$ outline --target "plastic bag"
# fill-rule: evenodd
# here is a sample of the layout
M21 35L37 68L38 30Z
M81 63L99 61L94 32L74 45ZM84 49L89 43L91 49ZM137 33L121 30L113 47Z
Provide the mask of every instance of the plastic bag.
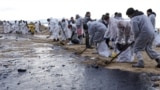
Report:
M105 40L103 41L99 43L98 42L97 48L98 54L102 56L107 57L111 56L111 52L106 43L105 44Z
M159 33L155 33L154 45L157 47L160 47L160 34Z
M134 55L131 49L131 47L129 47L119 55L116 61L119 62L133 62L134 58Z

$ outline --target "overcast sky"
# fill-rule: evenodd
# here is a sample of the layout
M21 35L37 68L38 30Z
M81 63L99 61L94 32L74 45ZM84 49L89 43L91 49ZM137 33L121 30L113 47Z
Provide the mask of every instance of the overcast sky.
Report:
M152 10L156 12L157 16L156 18L157 22L157 26L160 27L160 4L160 0L0 0L0 20L22 20L20 19L27 20L34 20L45 19L50 17L57 18L70 18L72 15L74 18L77 13L83 17L86 11L90 11L92 16L90 17L97 19L101 18L102 14L109 12L112 16L114 13L115 12L121 12L123 17L126 18L128 18L125 13L128 8L131 7L132 7L139 10L144 12L146 15L146 10L150 8L152 8Z

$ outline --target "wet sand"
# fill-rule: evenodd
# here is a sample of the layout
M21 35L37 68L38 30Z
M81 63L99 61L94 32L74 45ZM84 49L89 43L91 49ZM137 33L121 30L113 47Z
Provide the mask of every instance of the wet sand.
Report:
M39 34L35 34L34 37L30 36L25 36L29 38L23 42L24 39L22 35L18 36L23 38L17 38L15 37L11 40L4 37L0 39L5 39L4 41L6 45L1 45L6 47L0 47L1 48L5 50L1 50L0 59L2 61L5 59L9 64L3 66L7 67L11 64L12 67L15 64L9 63L13 61L19 62L18 60L25 59L27 60L24 62L19 65L23 67L25 68L25 64L24 67L23 64L27 61L27 62L36 63L34 64L38 65L38 63L34 61L40 58L43 60L46 58L51 56L52 57L55 55L53 54L43 54L45 53L52 52L52 49L54 49L58 52L63 56L63 53L69 52L67 53L81 52L85 47L85 45L61 45L60 42L53 42L52 39L47 39L46 37L49 33L46 31L42 32L44 33ZM123 72L129 71L135 73L143 73L141 72L149 73L160 74L160 69L156 68L155 69L156 62L152 60L151 61L144 51L143 56L144 54L145 59L145 68L131 68L132 64L136 62L136 60L132 63L116 63L115 61L112 63L108 65L107 65L104 63L107 59L108 61L112 58L108 58L102 57L97 54L93 54L94 51L95 53L95 49L87 49L84 53L80 55L75 55L80 58L77 59L83 58L85 59L79 62L80 63L86 65L93 65L95 64L101 67L103 67L107 69L118 70L125 71ZM67 51L65 52L55 48L53 47L54 45L58 46L58 47L66 49ZM156 50L160 52L160 48L155 48ZM12 45L13 44L17 45L16 46L16 47L14 46L12 47ZM160 84L159 80L158 82L157 80L156 83ZM57 85L57 87L61 87L61 85ZM60 65L63 67L64 65L65 64ZM45 68L41 67L39 68L43 69ZM7 46L10 47L12 48L7 48ZM11 70L10 70L6 72L13 71ZM45 48L41 48L41 47L45 47ZM75 62L71 62L69 63L73 63ZM48 47L50 47L51 48L46 48ZM30 58L31 59L26 59L28 58ZM34 48L34 49L31 48L35 47ZM19 59L17 60L16 60L17 58ZM63 61L60 62L63 63ZM8 36L11 37L13 36ZM14 52L17 51L19 52ZM1 64L2 65L3 61ZM13 89L8 89L11 90ZM47 65L46 63L45 65ZM35 72L37 72L36 70ZM6 86L5 88L7 88ZM52 65L51 66L52 68ZM32 66L31 67L32 69Z
M124 71L117 69L113 69L115 70L105 68L100 66L92 66L94 59L89 59L89 57L76 55L68 50L63 50L63 46L59 46L58 43L53 43L52 40L46 40L46 35L33 35L35 36L30 35L24 36L11 34L5 35L7 34L2 34L0 39L1 43L0 62L0 90L146 90L152 87L154 83L150 80L149 76L145 73L139 73Z

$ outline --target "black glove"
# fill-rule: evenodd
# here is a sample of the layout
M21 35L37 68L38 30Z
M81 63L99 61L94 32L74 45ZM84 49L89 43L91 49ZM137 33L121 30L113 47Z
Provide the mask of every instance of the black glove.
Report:
M136 42L134 41L130 42L134 44Z
M106 43L109 48L110 46L109 44L110 40L109 38L105 38Z
M123 51L126 50L126 49L128 45L126 44L124 44L116 43L116 47L119 51Z
M114 42L115 41L112 37L111 41Z
M68 38L68 40L71 40L71 38Z
M110 40L110 38L105 38L106 42L109 42Z

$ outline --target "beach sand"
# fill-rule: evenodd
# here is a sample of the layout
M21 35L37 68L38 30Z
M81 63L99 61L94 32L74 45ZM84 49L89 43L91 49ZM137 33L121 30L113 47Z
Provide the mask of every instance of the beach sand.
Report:
M94 53L96 51L94 47L94 49L86 49L87 50L82 53L83 54L78 54L78 56L87 58L84 60L86 61L82 61L82 64L88 64L93 65L97 64L96 65L104 67L108 69L118 69L124 71L139 72L152 73L156 74L160 74L160 69L155 67L157 64L155 60L151 60L145 52L143 52L145 67L146 68L133 68L132 65L133 64L137 62L136 57L135 60L131 63L117 63L115 59L112 63L108 64L105 64L106 61L110 61L111 59L110 57L106 58ZM51 43L51 44L60 46L65 49L69 51L67 52L74 52L72 53L78 52L78 53L84 50L85 48L85 47L84 43L83 45L70 45L64 44L64 45L59 42L54 42L50 39L46 39L48 38L42 40L38 39L34 39L38 41L36 42L40 42L43 43L43 42L47 43ZM45 36L49 35L49 33L47 29L43 27L43 29L41 29L42 32L38 34L36 32L35 35L47 35ZM158 52L160 52L160 47L155 47L154 49ZM160 84L160 81L158 81L156 82Z

